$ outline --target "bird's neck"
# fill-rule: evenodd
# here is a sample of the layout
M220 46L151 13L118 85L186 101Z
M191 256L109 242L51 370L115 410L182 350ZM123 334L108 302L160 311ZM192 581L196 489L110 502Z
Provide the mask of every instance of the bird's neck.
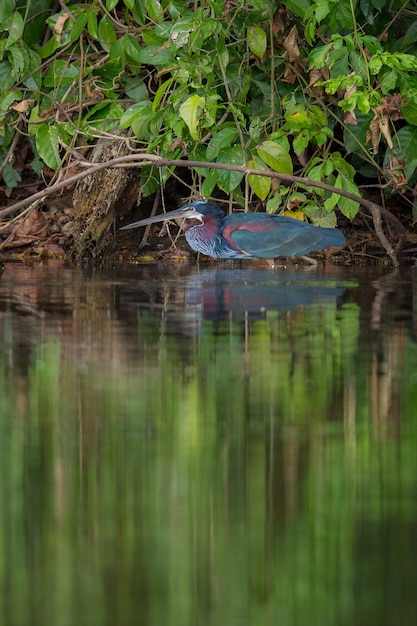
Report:
M222 239L222 222L221 218L214 215L209 215L204 217L204 223L202 223L198 220L190 220L185 229L185 235L190 247L197 251L210 256L215 257L219 256L216 252L217 248L221 245Z

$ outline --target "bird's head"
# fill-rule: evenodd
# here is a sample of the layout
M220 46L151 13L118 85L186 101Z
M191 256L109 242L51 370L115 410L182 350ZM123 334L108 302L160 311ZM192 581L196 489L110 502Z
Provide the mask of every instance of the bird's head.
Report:
M224 213L220 208L213 204L203 201L195 201L175 210L166 213L153 216L130 224L120 228L121 231L159 222L171 220L185 219L191 221L189 225L190 226L197 224L204 224L207 218L212 217L219 221L224 217Z

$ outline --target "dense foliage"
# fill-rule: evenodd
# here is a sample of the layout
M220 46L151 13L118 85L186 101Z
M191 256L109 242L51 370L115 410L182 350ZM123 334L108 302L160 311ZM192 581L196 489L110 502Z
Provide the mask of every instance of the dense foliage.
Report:
M416 13L400 0L327 0L245 1L93 0L87 3L69 1L58 6L51 0L3 0L0 6L0 151L2 177L9 191L20 181L23 166L16 154L17 134L28 138L31 147L24 165L40 173L45 166L55 171L69 164L75 151L119 129L130 129L132 147L165 157L241 165L289 174L295 173L356 193L357 174L396 190L413 184L417 155L415 139L417 135L417 38ZM267 210L301 210L316 223L334 225L336 205L349 219L355 215L359 204L338 194L316 190L286 187L269 178L207 168L194 168L193 189L207 197L220 189L242 206L255 196L266 204ZM172 170L148 166L141 169L141 195L149 196L172 175Z

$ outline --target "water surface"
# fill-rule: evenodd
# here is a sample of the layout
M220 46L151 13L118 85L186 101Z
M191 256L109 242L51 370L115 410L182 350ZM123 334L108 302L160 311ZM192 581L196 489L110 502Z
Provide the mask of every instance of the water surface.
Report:
M76 269L60 264L27 266L9 263L0 279L0 624L15 626L39 625L256 626L384 626L416 624L417 536L417 430L416 275L413 269L397 274L388 269L337 268L265 270L261 267L217 263L194 267L188 264Z

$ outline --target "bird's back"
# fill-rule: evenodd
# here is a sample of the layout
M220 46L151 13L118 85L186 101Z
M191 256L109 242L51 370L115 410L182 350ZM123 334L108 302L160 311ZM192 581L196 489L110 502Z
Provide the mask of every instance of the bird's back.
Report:
M291 257L303 255L332 246L340 246L345 243L345 239L341 231L335 228L325 228L317 227L305 222L286 216L263 213L238 213L224 217L222 234L230 246L239 249L246 257L269 258L275 258L280 256Z

